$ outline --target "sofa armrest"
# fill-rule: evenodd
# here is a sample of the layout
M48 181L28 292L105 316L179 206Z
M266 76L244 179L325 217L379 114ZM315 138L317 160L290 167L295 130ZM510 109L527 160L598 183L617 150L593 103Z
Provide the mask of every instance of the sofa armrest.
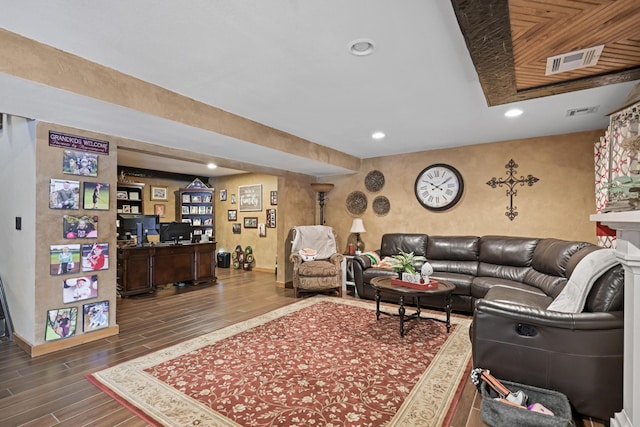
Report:
M502 301L494 301L486 299L481 299L476 302L476 311L479 317L489 317L494 316L535 326L541 326L572 330L607 329L622 329L624 325L623 311L607 312L593 312L571 313L558 312L522 305L509 303Z
M601 419L607 419L622 408L622 388L624 341L624 313L620 311L604 312L561 313L498 301L479 300L476 304L470 333L474 366L491 370L493 375L501 379L558 391L566 394L573 406L579 413Z

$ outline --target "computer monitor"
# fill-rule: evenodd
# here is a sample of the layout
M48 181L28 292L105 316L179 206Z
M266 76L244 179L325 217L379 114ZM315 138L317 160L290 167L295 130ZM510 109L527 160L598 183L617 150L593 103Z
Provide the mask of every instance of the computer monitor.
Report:
M160 223L159 229L160 231L160 242L167 242L190 241L191 239L192 227L190 223L176 222L172 222L168 223Z
M158 235L159 215L128 214L118 214L117 218L119 222L118 231L119 239L125 239L128 232L130 236L137 236L138 228L137 224L141 224L141 230L142 234L146 233L148 235Z

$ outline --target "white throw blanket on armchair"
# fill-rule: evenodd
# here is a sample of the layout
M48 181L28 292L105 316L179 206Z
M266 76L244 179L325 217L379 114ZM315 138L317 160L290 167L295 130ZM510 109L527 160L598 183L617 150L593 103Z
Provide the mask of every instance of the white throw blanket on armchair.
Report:
M620 262L616 258L614 249L597 250L585 256L577 265L567 283L561 292L547 308L548 310L571 313L578 313L582 312L588 295L595 281L605 272Z
M332 227L317 225L312 226L299 226L293 227L295 231L295 235L292 244L292 253L297 253L301 249L311 248L317 250L317 259L326 259L337 252L337 248Z

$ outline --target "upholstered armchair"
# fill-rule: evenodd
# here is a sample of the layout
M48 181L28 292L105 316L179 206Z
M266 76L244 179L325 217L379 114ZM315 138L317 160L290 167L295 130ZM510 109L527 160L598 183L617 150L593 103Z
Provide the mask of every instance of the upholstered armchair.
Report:
M335 231L331 227L323 226L299 226L293 228L292 233L293 237L291 254L289 259L293 264L293 284L296 299L303 292L313 293L324 292L337 292L338 296L342 297L342 274L341 267L343 255L337 252ZM314 249L317 253L314 260L305 260L298 251L302 249Z

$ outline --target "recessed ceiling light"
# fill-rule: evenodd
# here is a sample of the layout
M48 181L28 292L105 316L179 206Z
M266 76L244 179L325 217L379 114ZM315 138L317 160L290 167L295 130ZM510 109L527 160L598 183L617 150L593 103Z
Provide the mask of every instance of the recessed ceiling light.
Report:
M382 139L386 136L384 132L379 131L372 133L372 138L376 140L378 140Z
M523 111L519 109L511 109L506 112L503 114L507 117L517 117L523 114Z
M348 51L352 54L356 56L364 56L369 55L373 53L375 49L375 42L370 39L366 39L358 39L354 40L348 44Z
M207 166L210 169L216 169L217 167L218 166L213 163L208 163Z

